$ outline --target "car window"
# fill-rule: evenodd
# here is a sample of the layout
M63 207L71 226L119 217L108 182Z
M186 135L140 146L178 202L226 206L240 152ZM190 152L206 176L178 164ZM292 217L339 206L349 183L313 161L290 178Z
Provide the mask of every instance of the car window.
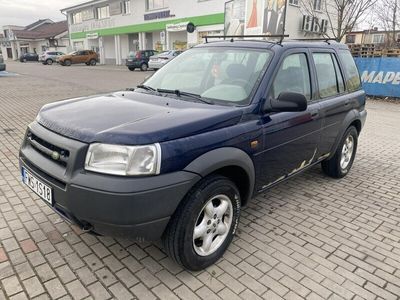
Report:
M234 105L246 105L251 99L249 97L255 85L271 56L270 52L265 50L245 49L233 49L222 47L211 47L209 48L194 48L186 51L167 64L146 81L145 84L156 89L161 89L178 90L196 94L206 98L221 102L221 104L230 103Z
M290 92L299 93L305 96L307 100L311 100L311 84L309 67L307 58L305 53L297 53L296 54L292 54L286 57L282 63L279 69L272 86L272 96L276 100L282 92Z
M337 80L338 88L339 93L343 93L345 91L344 80L342 72L338 63L337 57L336 56L332 54L332 58L334 63L336 75Z
M317 80L318 84L320 97L323 98L330 97L339 94L339 85L333 58L331 53L313 53L313 57L316 69L317 76Z
M348 50L340 50L339 53L339 57L344 67L344 74L345 72L347 90L351 92L358 90L361 87L361 83L359 73L353 58L351 54Z

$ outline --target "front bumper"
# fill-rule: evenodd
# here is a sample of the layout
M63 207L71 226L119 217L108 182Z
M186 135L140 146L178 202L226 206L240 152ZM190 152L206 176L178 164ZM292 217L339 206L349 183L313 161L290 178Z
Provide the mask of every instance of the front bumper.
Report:
M20 165L28 170L39 179L51 187L53 192L53 209L71 222L76 224L82 228L102 235L134 238L138 240L156 240L161 237L170 218L181 201L193 185L201 178L197 174L182 171L158 176L136 178L105 175L86 171L82 169L88 145L56 134L34 122L29 129L34 135L47 142L69 151L69 157L66 165L62 165L48 157L39 151L25 138L20 151Z
M155 62L149 61L149 68L154 69L159 69L165 65L167 63Z

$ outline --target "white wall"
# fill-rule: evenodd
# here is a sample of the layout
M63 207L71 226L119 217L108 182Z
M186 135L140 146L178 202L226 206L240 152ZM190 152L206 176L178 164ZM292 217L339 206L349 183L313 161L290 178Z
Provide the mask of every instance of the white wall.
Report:
M145 0L131 0L131 15L122 15L110 16L109 18L102 20L91 20L85 21L80 24L70 24L70 32L76 32L89 31L97 29L106 28L125 26L135 24L149 23L169 20L174 24L174 19L187 17L207 15L219 13L224 13L224 5L225 1L219 0L211 0L207 1L189 0L180 1L169 0L169 7L153 11L146 11L145 6ZM170 9L171 15L175 15L175 17L167 18L156 20L144 21L144 14L159 11L164 11ZM72 17L68 17L69 22L71 22ZM76 11L83 10L82 8Z
M104 36L103 39L103 43L105 54L105 58L108 59L116 59L115 46L114 36Z
M121 50L121 58L125 60L129 53L129 42L128 35L122 35L120 36Z

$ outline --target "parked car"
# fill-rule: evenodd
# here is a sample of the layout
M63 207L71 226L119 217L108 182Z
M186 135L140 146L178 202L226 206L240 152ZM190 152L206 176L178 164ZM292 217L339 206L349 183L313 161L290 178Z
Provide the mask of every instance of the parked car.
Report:
M169 50L171 51L166 51L159 54L154 55L149 58L149 68L154 69L152 70L157 70L159 69L167 63L183 52L184 51L176 50Z
M75 64L84 63L87 65L95 66L97 64L98 60L98 55L95 51L89 50L83 50L79 51L75 51L69 54L63 55L59 57L58 62L63 66L70 66L71 64Z
M5 65L3 57L0 53L0 71L5 71L6 69L6 63Z
M37 53L25 53L21 55L19 59L21 63L22 62L33 61L38 61L39 59L39 57Z
M154 50L141 50L139 51L131 51L128 56L127 58L126 65L130 71L134 71L136 68L140 68L141 71L147 71L150 57L157 54L158 52Z
M355 63L346 45L333 42L283 42L278 45L271 42L233 40L208 43L187 50L155 73L136 89L48 104L43 107L36 118L28 127L20 152L22 180L52 208L84 230L102 235L132 237L140 241L162 239L167 253L178 263L191 270L200 270L216 262L229 246L237 229L242 208L256 195L318 164L322 164L323 172L334 179L348 175L354 162L360 133L366 120L366 98Z
M65 55L65 53L57 51L46 51L40 55L39 60L40 61L44 64L48 65L52 65L53 63L58 62L59 57Z

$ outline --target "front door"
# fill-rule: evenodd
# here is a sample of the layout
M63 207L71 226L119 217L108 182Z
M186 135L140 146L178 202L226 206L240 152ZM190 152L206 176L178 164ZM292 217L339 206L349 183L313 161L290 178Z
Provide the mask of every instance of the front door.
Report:
M322 125L319 111L321 106L314 99L313 91L315 87L312 80L312 70L310 67L310 60L307 50L303 52L291 51L282 59L271 88L267 99L277 99L280 93L285 92L293 92L302 94L308 99L308 107L306 111L302 112L290 112L270 113L266 114L261 118L263 137L263 150L255 155L254 159L258 174L257 178L256 187L257 191L262 190L300 171L315 162L317 158L318 146L320 142Z

